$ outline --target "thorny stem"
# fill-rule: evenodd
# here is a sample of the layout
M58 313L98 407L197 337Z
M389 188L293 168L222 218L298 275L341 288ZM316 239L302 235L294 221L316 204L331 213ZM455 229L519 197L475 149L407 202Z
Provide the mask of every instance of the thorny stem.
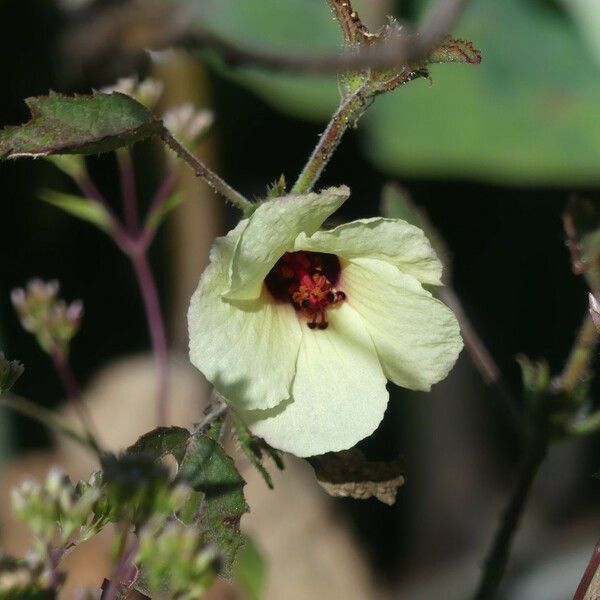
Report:
M584 600L596 573L600 567L600 541L598 541L582 578L574 596L573 600Z
M301 194L310 192L334 153L348 127L354 124L367 104L364 87L361 87L352 94L343 99L337 111L333 116L293 187L292 192Z
M195 175L205 180L216 192L220 194L228 200L235 206L246 214L251 213L256 206L232 187L211 170L201 161L184 147L167 129L164 129L162 136L163 141L183 160L194 170Z
M168 362L168 351L165 330L156 283L145 251L129 253L143 301L149 328L154 357L157 380L157 426L168 424L168 379L169 375Z

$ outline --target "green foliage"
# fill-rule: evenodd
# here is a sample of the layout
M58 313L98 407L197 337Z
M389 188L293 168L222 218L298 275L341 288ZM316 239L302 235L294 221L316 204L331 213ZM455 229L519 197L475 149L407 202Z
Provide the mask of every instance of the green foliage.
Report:
M192 437L188 443L185 456L181 464L179 476L195 490L202 494L200 505L196 517L197 525L203 533L205 542L214 544L221 550L223 561L223 574L230 577L236 553L244 543L239 529L240 519L249 509L244 497L243 490L245 482L237 470L231 458L224 451L215 438L215 429L205 434Z
M481 0L470 4L457 30L458 37L472 40L482 50L484 68L431 67L434 86L422 80L377 100L363 122L363 142L366 153L378 167L389 173L406 176L468 177L515 183L577 184L599 182L600 126L596 113L600 86L599 70L571 23L540 3L523 0ZM204 26L241 45L289 51L314 47L314 53L339 49L340 35L325 4L300 0L245 0L242 11L235 0L221 0L202 16ZM309 119L328 119L338 101L336 78L271 73L249 68L228 69L228 74L279 109ZM595 3L583 1L589 11L596 11ZM576 0L562 0L573 5Z
M265 561L258 548L250 536L245 535L244 538L244 544L238 554L234 568L234 578L240 585L245 595L245 600L263 600L265 591L267 566Z
M230 576L236 553L243 543L239 528L240 518L248 509L243 493L244 481L237 470L232 460L224 451L217 441L223 422L218 422L205 431L191 435L187 430L177 427L159 428L141 437L127 452L132 456L140 456L140 452L156 461L168 455L174 456L180 465L177 480L191 487L194 491L186 494L186 498L179 507L178 518L185 524L202 533L202 539L205 544L213 544L218 548L223 561L222 572L223 576Z
M279 469L284 469L283 461L279 452L269 446L262 440L253 436L240 418L234 415L233 422L234 434L242 450L253 465L259 472L265 481L269 488L273 489L273 482L270 474L263 464L263 456L265 453L271 457Z
M0 554L0 600L54 600L57 596L51 586L52 575L42 562L33 556L25 560L14 558L4 554Z
M81 196L52 190L43 190L39 193L39 197L46 202L80 219L88 222L107 233L109 232L111 223L110 217L101 205Z
M22 374L24 370L23 365L17 361L10 361L5 358L4 354L0 350L0 396L10 390Z
M219 568L219 559L217 549L204 546L200 533L177 522L172 522L157 531L150 524L139 535L139 548L134 562L144 565L145 583L152 598L167 597L174 600L196 600L212 585Z
M8 127L0 130L0 158L39 157L55 154L95 154L111 151L161 133L163 127L150 110L130 97L120 93L104 94L96 92L93 96L68 97L54 93L47 96L31 98L25 100L31 112L31 120L24 125Z

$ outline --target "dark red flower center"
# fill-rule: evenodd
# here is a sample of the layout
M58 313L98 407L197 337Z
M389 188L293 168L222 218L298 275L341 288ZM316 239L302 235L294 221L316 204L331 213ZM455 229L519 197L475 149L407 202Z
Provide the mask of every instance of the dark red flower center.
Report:
M265 279L266 287L274 298L279 301L291 303L295 309L308 319L308 327L313 328L325 329L328 325L326 314L327 308L341 302L346 299L345 293L334 289L340 278L341 268L338 257L332 254L303 251L285 253L271 270Z

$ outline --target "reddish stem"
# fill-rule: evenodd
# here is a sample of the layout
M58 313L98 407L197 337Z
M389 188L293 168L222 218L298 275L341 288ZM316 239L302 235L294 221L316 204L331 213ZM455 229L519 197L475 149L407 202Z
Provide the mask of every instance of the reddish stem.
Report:
M125 223L130 234L136 234L139 230L139 217L138 210L134 168L130 151L128 150L117 150L117 156L120 172L121 189L125 219Z
M589 562L579 585L575 593L573 600L582 600L584 599L592 581L596 573L600 567L600 540L599 540L593 552Z
M94 434L95 428L90 415L86 407L81 401L81 389L72 371L68 360L64 353L59 350L55 350L51 355L56 372L61 381L67 395L67 398L81 422L89 440L96 450L100 452L100 448Z
M157 426L168 424L168 353L166 336L156 283L147 258L146 251L142 251L129 254L139 286L144 305L150 333L153 349L157 379Z

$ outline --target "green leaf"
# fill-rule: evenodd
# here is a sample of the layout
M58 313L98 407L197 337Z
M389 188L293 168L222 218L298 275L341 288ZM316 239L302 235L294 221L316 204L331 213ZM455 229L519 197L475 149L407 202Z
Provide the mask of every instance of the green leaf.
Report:
M66 193L53 190L41 190L39 194L40 199L82 220L89 222L103 231L108 233L110 230L111 220L109 215L101 205L81 196Z
M187 443L190 437L190 432L184 428L174 426L172 427L160 427L143 435L131 446L127 448L126 454L146 454L150 456L156 461L168 455L173 455L180 464L184 457Z
M242 450L252 464L258 471L261 475L269 488L273 489L273 484L272 477L263 464L263 454L266 453L271 457L279 469L284 468L280 453L276 450L270 447L262 440L252 435L241 419L237 415L233 415L233 422L234 434L239 443Z
M457 38L471 39L483 53L482 66L475 68L447 65L430 67L433 86L423 79L377 99L361 123L363 150L375 165L388 174L401 176L470 178L517 184L578 185L600 183L600 121L597 117L600 92L600 38L594 25L600 14L598 3L588 0L564 0L587 33L587 46L571 20L548 7L548 3L530 0L479 0L470 3L455 34ZM341 35L324 2L301 0L219 0L198 16L206 18L202 25L239 45L285 51L310 48L317 52L335 51L341 45ZM247 68L228 68L228 74L279 109L303 118L328 120L339 99L335 78L273 73ZM355 4L360 15L372 1ZM413 4L424 9L426 0L419 0ZM201 6L197 1L187 0L190 5Z
M130 97L120 93L105 94L96 92L91 96L69 97L53 93L47 96L30 98L26 101L31 113L31 120L25 124L17 126L10 126L0 130L0 159L27 157L39 157L55 154L94 154L111 151L161 133L164 127L150 110Z
M231 458L224 451L209 431L207 434L190 438L185 456L181 464L179 476L195 490L203 494L203 499L197 515L197 524L204 533L206 543L212 543L220 549L223 557L223 575L227 577L231 576L234 559L243 542L239 527L241 516L249 510L244 497L243 490L245 482L237 470Z
M480 51L474 47L472 42L447 36L443 41L440 46L433 51L429 56L428 63L457 63L477 65L481 63L482 56Z
M240 584L246 600L261 600L264 598L266 583L266 563L257 546L251 537L244 535L244 544L238 555L234 569L234 579Z
M1 395L9 391L20 377L24 371L23 365L17 361L10 361L5 358L4 354L0 350L0 395Z
M146 226L153 230L157 229L170 213L180 205L186 198L180 193L175 193L168 197L166 201L162 203L148 214L146 221Z
M434 86L419 82L381 98L366 116L363 142L366 153L379 168L390 174L406 176L467 177L514 184L589 184L600 181L598 158L600 154L600 122L597 117L600 92L600 70L569 21L540 3L523 0L480 0L469 4L457 34L474 41L483 52L484 59L481 67L475 69L431 67Z

